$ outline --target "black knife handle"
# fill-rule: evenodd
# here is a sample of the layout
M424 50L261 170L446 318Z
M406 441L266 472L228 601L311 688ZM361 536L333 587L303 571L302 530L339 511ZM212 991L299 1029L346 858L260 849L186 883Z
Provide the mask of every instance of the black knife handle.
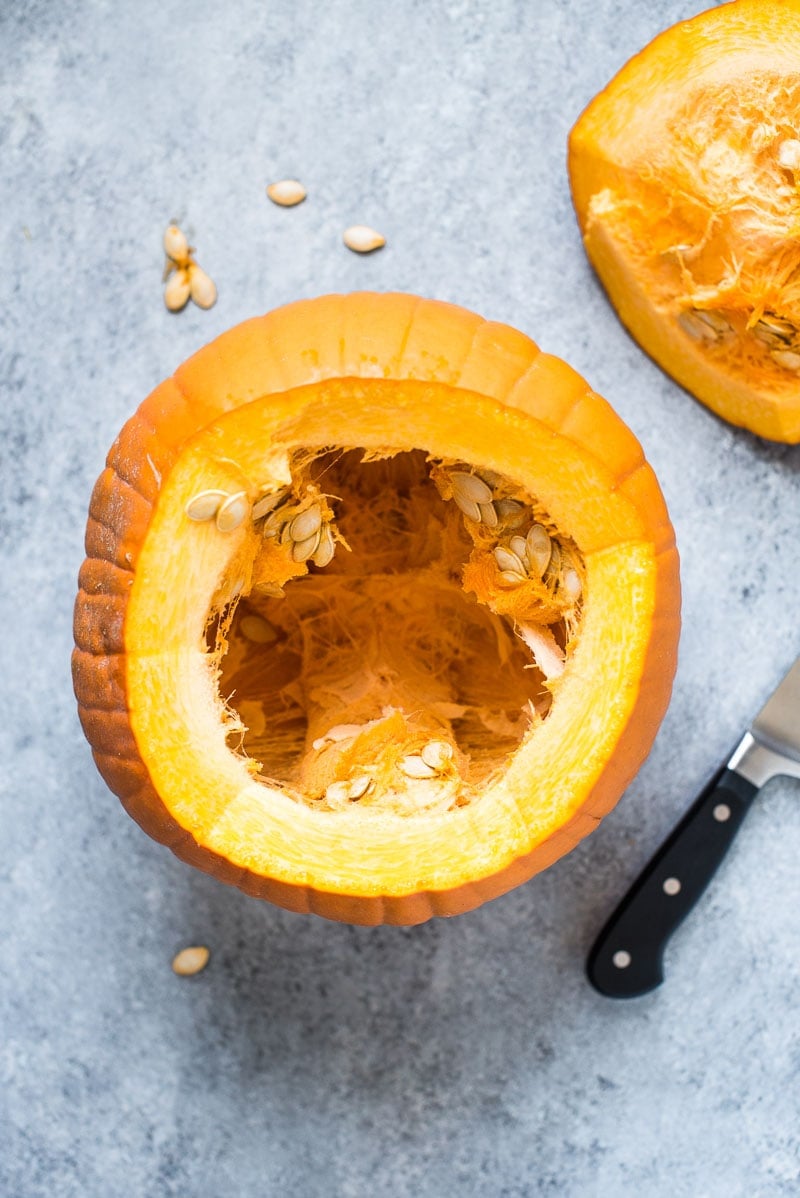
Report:
M587 972L591 984L602 994L615 998L636 997L655 989L663 980L662 959L668 940L705 890L731 844L757 792L757 786L724 767L712 780L637 879L603 928L588 957Z

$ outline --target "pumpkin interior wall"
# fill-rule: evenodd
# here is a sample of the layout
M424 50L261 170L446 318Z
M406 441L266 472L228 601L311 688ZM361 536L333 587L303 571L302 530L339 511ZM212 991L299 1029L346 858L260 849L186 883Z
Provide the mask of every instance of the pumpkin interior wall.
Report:
M440 738L455 746L458 786L393 788L385 777L359 801L411 814L465 804L548 711L552 696L526 645L515 635L513 622L464 589L463 571L474 545L456 504L444 502L431 476L431 464L423 451L405 452L377 460L363 460L363 451L349 450L299 458L293 472L296 490L309 483L329 497L341 542L331 563L285 584L283 598L257 582L232 612L211 613L208 646L219 654L219 691L243 725L241 748L259 775L312 805L326 807L325 787L336 774L336 755L318 752L331 728L371 725L350 750L358 764L374 769L381 759L387 772L393 760L432 738ZM550 626L562 650L568 637L563 621Z

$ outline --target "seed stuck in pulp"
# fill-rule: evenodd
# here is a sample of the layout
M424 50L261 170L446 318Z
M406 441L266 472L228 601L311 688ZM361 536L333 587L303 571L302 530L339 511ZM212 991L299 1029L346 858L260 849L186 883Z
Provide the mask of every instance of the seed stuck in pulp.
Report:
M199 491L185 506L185 513L189 519L199 522L207 521L213 518L222 504L228 497L228 493L222 490L212 490Z
M233 531L241 525L249 511L249 503L246 492L240 491L228 497L219 508L216 514L216 524L218 531L227 532Z

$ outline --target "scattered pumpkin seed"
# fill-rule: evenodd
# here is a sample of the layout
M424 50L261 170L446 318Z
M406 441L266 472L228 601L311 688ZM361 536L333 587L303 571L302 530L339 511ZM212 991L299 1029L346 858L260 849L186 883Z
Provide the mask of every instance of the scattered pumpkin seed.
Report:
M431 740L424 745L420 753L421 760L432 770L439 772L445 768L453 759L453 747L449 742L440 740Z
M414 779L429 779L436 776L437 770L428 765L420 755L415 754L411 754L403 757L400 762L400 770L408 777Z
M190 297L191 287L189 275L187 269L180 269L172 273L167 281L164 291L164 301L168 311L177 312L185 307Z
M353 251L359 253L369 253L383 247L386 243L386 239L379 233L370 227L363 225L355 225L346 229L343 235L344 244Z
M206 490L198 493L187 503L184 510L187 517L193 521L202 522L210 520L215 516L222 503L228 498L228 493L222 490Z
M278 635L277 630L265 619L257 615L246 615L240 620L239 627L242 634L246 639L254 643L265 644L274 642Z
M240 491L228 497L219 508L216 514L216 525L219 531L224 532L232 531L240 526L248 514L249 510L249 503L246 492Z
M189 262L190 250L186 236L176 224L170 224L165 231L163 239L163 247L168 258L177 265L182 266Z
M206 946L191 946L183 949L177 953L172 962L172 969L179 976L192 976L203 970L209 962L210 952Z
M267 196L275 205L290 207L300 203L307 197L307 192L304 186L298 180L286 179L270 184L266 189Z
M193 302L202 309L210 309L217 300L217 290L213 281L207 273L194 263L189 266L190 288L190 295Z

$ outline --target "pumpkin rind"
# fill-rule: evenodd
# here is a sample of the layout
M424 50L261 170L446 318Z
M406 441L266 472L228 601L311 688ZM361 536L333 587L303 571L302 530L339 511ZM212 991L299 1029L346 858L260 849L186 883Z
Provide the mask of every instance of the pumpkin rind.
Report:
M200 351L154 391L120 433L93 494L75 618L74 682L82 723L100 771L144 829L185 860L246 891L289 908L358 923L417 923L433 915L462 912L519 884L569 850L611 808L645 757L668 702L675 665L679 617L679 590L674 537L660 490L635 438L575 372L516 331L451 306L408 296L366 294L301 302L240 325ZM382 886L380 877L364 884L292 882L303 870L288 866L277 876L238 864L188 830L163 801L148 769L141 697L130 706L131 679L140 694L147 671L148 642L126 622L142 550L154 525L154 508L186 446L211 438L229 422L250 417L242 407L269 395L297 408L304 431L311 430L346 381L353 394L361 378L365 412L397 381L409 380L403 408L434 428L457 399L468 419L491 400L502 405L518 440L524 427L548 429L549 444L573 455L571 467L606 479L612 522L591 550L599 564L604 553L627 553L625 537L631 538L630 561L652 561L652 610L636 633L642 647L619 720L620 734L589 789L561 800L564 815L540 842L506 854L502 868L457 869L445 887ZM589 507L580 518L587 530L593 522ZM247 859L246 845L234 855ZM152 651L161 646L155 631Z
M797 266L796 206L789 196L792 184L775 162L787 122L774 106L786 103L786 89L797 89L797 62L800 51L800 1L735 0L680 23L661 34L629 62L589 104L569 134L569 170L573 199L586 251L624 326L662 368L722 418L767 438L794 444L800 440L800 374L777 367L753 333L760 316L774 312L800 321L791 269ZM733 335L693 339L675 319L682 313L710 311L724 315ZM732 96L743 108L732 115ZM777 197L782 185L787 189L785 202Z

